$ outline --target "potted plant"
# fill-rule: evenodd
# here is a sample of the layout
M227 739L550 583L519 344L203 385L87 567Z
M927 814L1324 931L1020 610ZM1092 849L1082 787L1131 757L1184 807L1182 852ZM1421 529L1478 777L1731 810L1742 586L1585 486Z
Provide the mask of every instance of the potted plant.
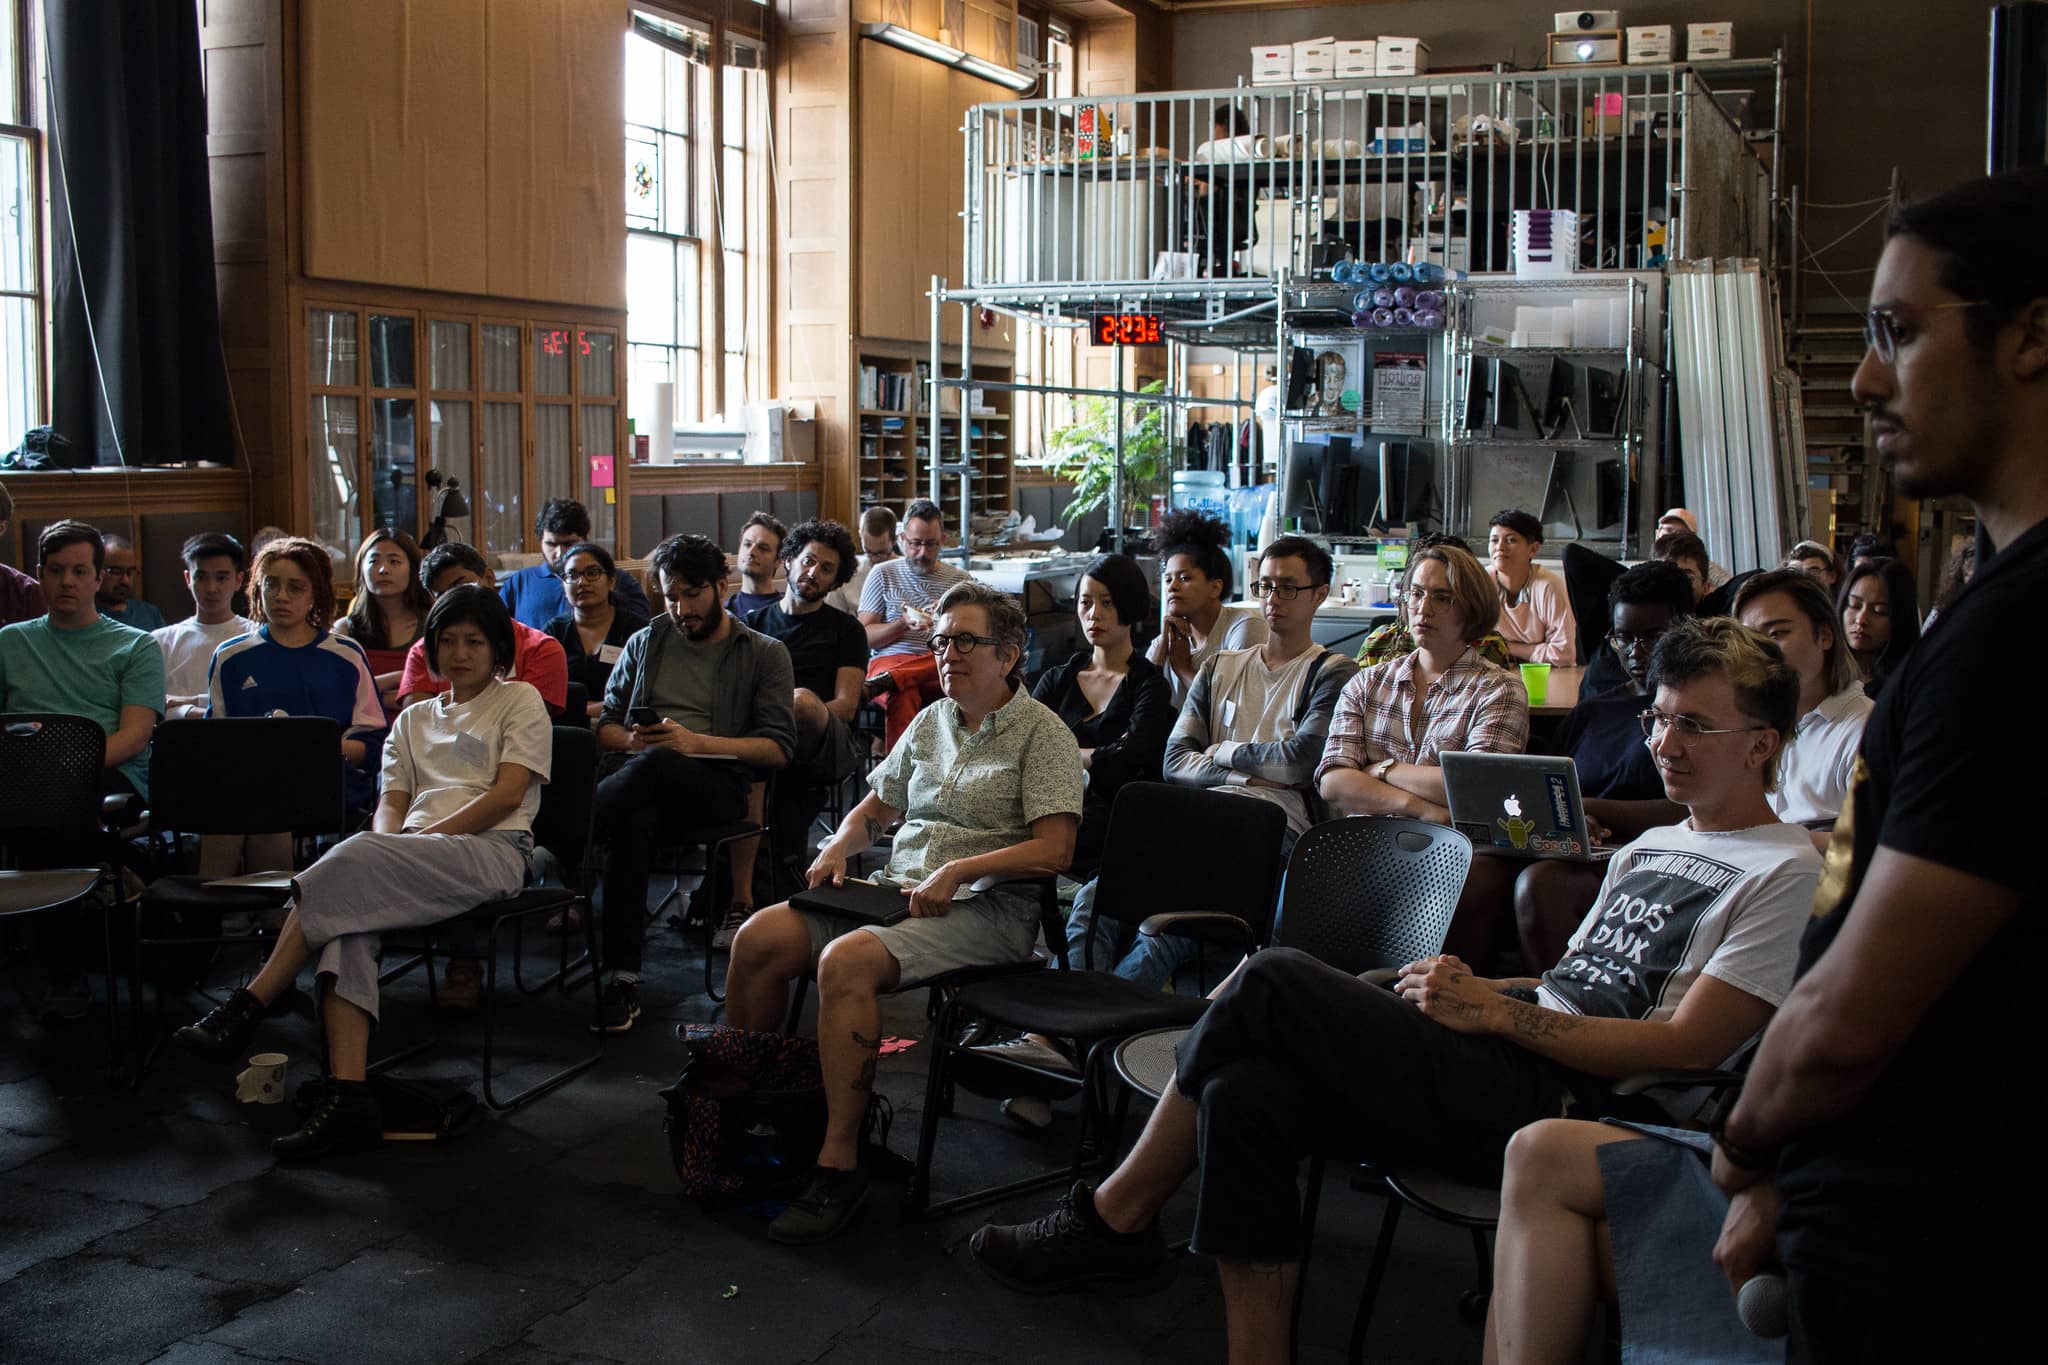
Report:
M1100 396L1079 396L1074 401L1076 420L1052 435L1049 445L1057 473L1073 482L1074 496L1061 517L1070 526L1109 502L1116 449L1116 400ZM1167 403L1126 401L1123 447L1123 490L1125 525L1146 525L1151 497L1167 492L1173 454L1166 427ZM1165 383L1154 380L1139 390L1147 394L1162 394Z

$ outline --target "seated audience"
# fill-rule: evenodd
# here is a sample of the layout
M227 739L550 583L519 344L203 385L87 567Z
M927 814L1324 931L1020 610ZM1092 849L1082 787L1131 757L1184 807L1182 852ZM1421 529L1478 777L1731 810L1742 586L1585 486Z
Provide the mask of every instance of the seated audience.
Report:
M775 603L780 597L774 586L787 533L785 524L767 512L755 511L744 525L736 558L742 586L730 595L724 605L727 612L744 621L759 610Z
M1539 980L1485 980L1452 955L1409 963L1390 991L1285 948L1259 952L1231 979L1178 1049L1177 1073L1131 1152L1098 1189L1079 1182L1051 1215L1028 1225L984 1227L969 1240L970 1253L1002 1284L1046 1294L1093 1283L1156 1281L1168 1263L1158 1212L1188 1175L1198 1180L1193 1249L1219 1259L1232 1362L1289 1360L1293 1290L1304 1250L1297 1184L1300 1158L1310 1152L1387 1162L1421 1160L1457 1179L1497 1180L1508 1139L1526 1124L1564 1112L1689 1119L1684 1097L1672 1097L1676 1110L1609 1094L1611 1079L1641 1071L1719 1065L1763 1025L1787 990L1821 862L1801 831L1778 823L1765 800L1781 735L1791 729L1798 684L1773 647L1730 621L1687 621L1673 630L1656 653L1652 740L1669 795L1691 811L1684 824L1651 832L1613 856L1600 894L1562 960Z
M1656 530L1656 536L1680 533L1700 535L1698 518L1689 508L1678 507L1667 510L1659 519ZM1707 571L1708 591L1717 589L1730 581L1731 576L1728 569L1709 561Z
M1975 537L1962 539L1955 547L1945 564L1933 605L1922 625L1923 635L1931 628L1937 616L1951 605L1974 575L1977 564L1977 553Z
M160 609L140 597L141 587L139 557L131 541L117 532L104 535L106 563L96 601L99 613L119 623L150 633L166 624L166 619Z
M1534 563L1542 545L1542 527L1536 516L1512 508L1496 514L1489 523L1488 547L1491 571L1500 599L1499 628L1514 661L1569 666L1577 663L1576 626L1562 574Z
M409 534L388 527L374 530L361 542L354 560L354 593L347 615L335 623L334 632L355 641L365 652L388 720L399 708L404 667L408 652L422 637L425 617L433 599L418 577L422 553Z
M1840 577L1840 567L1833 552L1825 545L1813 540L1802 540L1794 545L1787 554L1783 567L1805 573L1816 580L1833 600Z
M1380 626L1368 633L1355 657L1362 668L1390 661L1412 652L1416 645L1406 622L1406 596L1413 554L1436 545L1448 545L1470 553L1469 546L1461 537L1424 532L1409 543L1410 566L1404 569L1396 594L1396 619ZM1482 658L1503 668L1513 669L1514 662L1504 638L1494 629L1474 644Z
M629 640L611 675L597 726L597 743L605 752L594 808L596 838L606 851L602 888L604 981L600 1006L604 1031L625 1032L639 1015L638 987L644 954L647 887L654 854L694 831L760 815L765 774L788 765L796 744L791 657L782 645L734 619L722 608L728 576L724 551L703 536L677 535L660 542L649 559L666 611ZM733 850L732 885L752 887L752 841Z
M585 690L587 717L594 718L602 712L602 701L610 674L629 638L647 624L647 619L616 599L617 569L611 553L597 544L583 543L561 553L557 568L566 589L570 610L549 621L545 632L559 643L565 653L568 681L580 684Z
M859 518L859 533L864 553L850 579L833 592L827 600L830 605L850 615L857 614L867 578L876 565L898 557L895 513L886 506L877 504L864 510Z
M1675 624L1693 615L1692 589L1682 573L1670 563L1649 559L1624 572L1609 588L1610 644L1625 681L1620 688L1595 696L1584 693L1543 750L1572 758L1590 822L1610 821L1632 833L1684 818L1684 812L1667 800L1655 760L1644 740L1639 717L1650 695L1649 674L1655 649ZM1553 858L1519 859L1479 848L1472 863L1447 940L1447 949L1470 962L1483 963L1499 950L1502 929L1512 920L1523 965L1556 961L1601 884L1604 865Z
M771 1239L792 1245L825 1241L850 1224L867 1192L869 1176L858 1165L859 1133L873 1083L882 1030L878 996L960 969L1029 959L1039 931L1038 896L1028 889L1002 886L1002 880L1062 872L1070 864L1084 794L1075 737L1054 713L1023 691L1020 674L1026 627L1021 606L990 587L971 581L954 585L938 603L931 644L942 664L943 699L914 718L900 743L868 777L872 789L819 852L806 877L811 886L843 883L850 860L901 818L886 866L875 879L901 888L910 917L890 927L868 926L775 905L756 914L736 937L727 982L727 1016L736 1027L766 1032L783 1028L790 982L813 970L818 979L818 1035L829 1121L808 1188L769 1225ZM984 877L997 884L973 890Z
M9 564L0 561L0 627L42 616L48 609L39 583L35 577ZM13 513L12 500L4 485L0 485L0 541L6 538Z
M1847 799L1862 735L1873 704L1860 685L1853 655L1837 633L1832 604L1819 582L1795 570L1781 570L1751 576L1742 586L1734 601L1734 615L1742 624L1775 642L1801 681L1798 718L1780 756L1778 784L1768 795L1781 820L1816 831L1816 846L1825 852L1828 836Z
M1315 610L1328 596L1332 564L1327 551L1302 536L1282 536L1265 547L1251 594L1262 603L1266 634L1260 647L1212 653L1196 676L1169 739L1163 765L1165 780L1272 801L1286 811L1291 840L1314 823L1315 776L1341 692L1358 671L1355 661L1312 641Z
M208 708L208 677L214 652L220 645L257 629L256 623L236 613L234 603L248 585L248 565L242 546L232 537L218 533L207 533L189 538L181 549L185 564L184 579L194 603L195 615L152 632L164 659L167 692L165 714L170 720L204 715Z
M885 710L884 744L892 749L918 712L942 695L939 664L926 647L934 603L952 586L971 578L964 570L939 560L944 544L943 515L936 504L920 498L906 507L901 538L906 557L878 564L867 579L858 614L873 652L866 675Z
M1182 705L1202 667L1220 651L1256 648L1265 642L1265 622L1258 602L1226 603L1234 584L1229 531L1224 522L1195 510L1171 512L1162 521L1158 538L1162 588L1161 632L1151 645L1147 657L1165 673L1176 709Z
M752 613L746 624L781 643L788 652L794 680L795 750L783 781L778 784L769 822L771 847L779 859L808 853L810 828L832 790L852 772L861 758L852 729L861 700L868 651L866 633L856 618L830 605L830 598L851 574L855 556L852 536L836 521L808 520L789 531L783 550L786 586L781 599ZM744 912L755 904L749 887L737 899L735 909ZM721 928L714 946L729 946L732 929Z
M1653 555L1657 559L1675 564L1684 572L1693 591L1695 603L1703 603L1713 590L1708 570L1709 562L1704 542L1697 536L1686 532L1661 534L1653 544Z
M1448 824L1449 820L1439 755L1445 752L1521 753L1529 731L1527 694L1518 676L1482 659L1474 645L1495 626L1503 601L1493 582L1471 554L1439 544L1411 557L1404 609L1418 647L1411 653L1360 671L1342 688L1314 780L1323 798L1340 815L1401 815Z
M499 591L516 620L536 630L545 630L551 621L571 609L558 569L563 556L570 548L590 542L592 525L587 508L571 498L550 498L543 503L535 519L534 530L539 539L543 562L508 573L500 582ZM652 616L652 608L637 578L631 572L615 576L616 604L644 620Z
M1646 695L1648 670L1652 651L1663 630L1676 619L1695 614L1696 601L1690 581L1677 566L1659 559L1645 560L1619 576L1609 588L1610 629L1605 637L1606 649L1595 649L1583 675L1579 695L1581 700L1623 693L1639 697Z
M531 686L502 679L516 656L511 616L493 591L466 585L441 595L429 611L423 638L431 668L448 687L430 703L406 708L394 724L382 758L382 785L372 831L353 836L296 876L291 911L259 975L200 1020L175 1034L180 1044L216 1062L242 1060L269 1006L293 985L301 968L312 963L320 989L328 1072L320 1102L299 1129L275 1140L273 1150L284 1161L310 1160L383 1143L383 1119L366 1075L368 1041L379 1012L379 940L386 931L433 925L519 891L527 881L532 822L551 769L552 731L546 709Z
M311 541L289 537L271 540L250 574L261 625L218 648L208 675L206 715L214 717L327 716L340 724L345 798L351 809L367 807L376 794L378 752L386 721L364 650L355 641L330 633L336 607L329 554ZM251 871L290 867L290 837L274 835L246 851ZM224 841L208 846L202 871L219 876L233 875L241 844Z
M551 716L560 716L565 706L568 675L565 649L560 641L515 619L512 627L515 643L514 660L505 675L507 681L523 681L536 688ZM498 591L494 573L478 549L459 542L445 542L426 553L419 566L419 581L430 601L459 586L478 584L494 592ZM414 643L404 658L398 690L400 707L409 706L449 690L449 682L431 669L424 638Z
M97 596L105 560L104 539L95 528L76 520L59 520L42 530L37 545L38 580L49 609L45 616L0 627L0 712L79 715L96 722L106 735L102 787L107 794L148 797L149 742L164 700L163 656L149 636L98 611ZM89 932L86 916L34 916L38 952L49 978L38 1013L46 1021L82 1018L91 1002L83 968L100 951L97 926ZM12 850L24 868L91 865L102 860L105 850L96 839L73 844L53 839Z
M1892 674L1900 667L1919 638L1918 592L1911 570L1900 560L1870 558L1854 563L1845 578L1838 606L1845 640L1865 681L1865 690L1873 699L1879 695Z

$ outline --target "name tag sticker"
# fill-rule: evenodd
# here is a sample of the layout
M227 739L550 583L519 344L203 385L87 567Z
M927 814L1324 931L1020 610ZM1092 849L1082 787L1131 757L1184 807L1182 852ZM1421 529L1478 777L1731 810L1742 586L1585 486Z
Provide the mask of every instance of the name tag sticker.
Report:
M617 663L622 656L623 647L618 645L605 644L600 646L597 652L597 656L600 662L609 665Z
M488 751L483 739L468 733L460 733L455 737L454 748L458 760L469 767L482 768L488 763Z
M1224 699L1222 707L1223 728L1229 729L1235 726L1236 702L1232 699Z

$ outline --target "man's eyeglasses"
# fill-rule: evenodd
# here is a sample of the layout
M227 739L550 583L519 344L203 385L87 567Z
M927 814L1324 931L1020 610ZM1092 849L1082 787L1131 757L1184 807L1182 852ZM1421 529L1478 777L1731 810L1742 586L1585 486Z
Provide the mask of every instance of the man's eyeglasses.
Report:
M1770 727L1754 725L1730 728L1711 728L1703 726L1689 717L1669 715L1651 707L1639 713L1639 722L1645 738L1653 740L1664 730L1676 731L1682 743L1689 745L1704 736L1743 733Z
M999 646L1001 642L995 637L965 633L951 634L934 634L929 637L928 646L932 654L941 655L956 651L963 656L971 654L978 645Z
M1611 631L1606 638L1609 644L1619 653L1623 655L1631 654L1639 649L1645 650L1652 649L1656 643L1665 633L1664 631L1644 632L1633 632Z
M941 548L944 543L942 539L914 539L905 537L901 542L906 550L934 549Z
M571 570L562 570L561 577L567 582L597 582L606 576L606 571L600 566L594 564L583 568Z
M1889 366L1895 362L1899 345L1912 336L1912 324L1900 322L1897 309L1890 307L1872 309L1866 317L1865 338L1868 346L1881 363ZM1919 310L1928 312L1987 306L1988 300L1957 301L1931 305Z
M1260 598L1277 598L1283 601L1292 601L1302 592L1313 591L1313 587L1262 580L1249 584L1249 590L1253 596Z

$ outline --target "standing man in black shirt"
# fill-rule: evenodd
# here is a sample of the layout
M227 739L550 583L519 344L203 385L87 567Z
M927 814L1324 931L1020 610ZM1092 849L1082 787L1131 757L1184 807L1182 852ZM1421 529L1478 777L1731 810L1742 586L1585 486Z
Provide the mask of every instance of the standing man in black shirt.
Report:
M2038 1221L2039 1081L2027 1064L2039 1027L2048 913L2034 790L2048 764L2048 732L2029 718L2048 663L2048 638L2037 626L2048 579L2048 262L2048 170L2035 167L1969 183L1895 211L1873 286L1868 348L1852 388L1873 415L1878 449L1908 497L1966 496L1978 516L1980 569L1896 674L1870 717L1803 946L1800 981L1770 1024L1740 1100L1716 1130L1715 1179L1734 1196L1715 1257L1738 1286L1776 1254L1790 1286L1794 1362L1991 1361L2029 1356L2048 1267Z
M806 520L787 532L781 553L787 587L780 599L754 611L746 620L750 627L785 644L792 664L797 745L793 762L777 786L770 821L772 850L777 860L808 851L808 831L833 783L843 780L859 760L852 727L861 701L869 652L866 630L856 618L826 600L854 574L858 552L849 530L834 520Z

